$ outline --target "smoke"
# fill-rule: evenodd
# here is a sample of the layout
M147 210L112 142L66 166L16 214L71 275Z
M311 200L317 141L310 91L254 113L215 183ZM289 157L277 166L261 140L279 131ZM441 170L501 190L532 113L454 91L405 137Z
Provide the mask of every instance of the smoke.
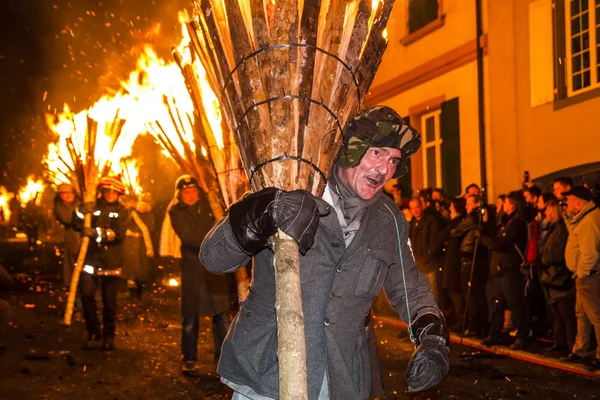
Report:
M44 112L61 111L64 103L68 103L75 112L87 108L102 95L116 93L121 83L135 67L137 58L144 44L151 43L161 58L170 59L170 48L179 41L181 29L177 17L178 11L191 6L190 0L156 0L152 1L122 0L56 0L50 1L28 0L3 0L0 5L0 33L5 40L0 44L0 87L7 89L0 92L0 134L4 145L0 149L0 182L14 187L19 185L19 178L25 178L28 173L42 174L41 162L49 139L43 117Z

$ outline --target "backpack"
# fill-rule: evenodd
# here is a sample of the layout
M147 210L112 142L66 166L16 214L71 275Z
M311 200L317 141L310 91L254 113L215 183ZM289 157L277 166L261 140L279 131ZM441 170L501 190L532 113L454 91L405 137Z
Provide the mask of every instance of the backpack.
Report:
M539 249L538 244L541 238L539 225L536 221L532 221L527 224L528 234L528 240L526 248L525 261L530 264L534 263L537 259L539 254Z

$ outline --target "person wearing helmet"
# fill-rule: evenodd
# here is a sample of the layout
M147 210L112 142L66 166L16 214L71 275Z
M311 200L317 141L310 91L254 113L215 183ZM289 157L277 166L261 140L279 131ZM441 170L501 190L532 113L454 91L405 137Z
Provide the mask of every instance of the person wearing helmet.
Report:
M199 247L204 237L215 223L208 201L201 191L197 179L185 174L176 181L175 203L171 207L168 213L172 227L181 242L181 310L183 318L181 348L183 357L182 371L186 376L195 374L197 359L197 351L199 328L199 317L204 316L212 317L212 328L214 344L214 359L216 363L219 358L222 344L229 326L229 317L228 312L235 299L232 293L235 283L231 274L223 275L218 275L207 270L198 258Z
M254 256L254 273L252 290L234 320L223 346L218 372L222 380L235 391L233 399L278 399L277 323L275 305L275 281L270 236L280 229L297 241L300 251L302 300L305 329L309 399L369 399L371 389L371 365L368 348L368 311L383 287L392 306L409 325L410 336L415 346L406 374L409 391L421 391L438 385L449 370L449 338L444 318L434 300L427 277L417 270L408 239L408 223L393 201L381 193L386 182L405 173L409 159L420 147L420 135L388 107L374 107L362 111L346 126L343 146L321 200L302 190L288 191L268 188L245 197L230 207L229 216L218 222L202 243L200 257L208 269L218 273L231 272L246 264Z
M117 296L123 271L123 244L128 216L127 211L119 202L119 197L125 194L125 187L116 177L104 177L99 180L98 189L98 198L95 204L84 204L78 207L73 215L73 227L84 236L90 237L90 242L80 277L79 286L82 300L87 336L84 348L88 350L94 349L101 345L101 350L108 351L114 349L114 339L116 328ZM100 284L103 307L101 324L97 314L97 306L95 298L96 289ZM86 228L82 225L86 213L92 213L92 228Z
M53 209L56 219L60 222L64 229L64 237L62 250L63 260L63 285L68 288L70 285L72 272L75 264L75 258L79 250L81 239L80 234L73 229L72 219L74 211L80 202L72 185L68 184L60 184L57 188ZM73 318L74 321L81 321L81 301L78 291Z

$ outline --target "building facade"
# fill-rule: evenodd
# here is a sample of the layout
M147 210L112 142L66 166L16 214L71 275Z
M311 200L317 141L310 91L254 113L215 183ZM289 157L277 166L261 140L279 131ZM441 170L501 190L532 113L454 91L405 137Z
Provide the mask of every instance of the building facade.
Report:
M544 186L553 176L563 174L581 175L599 170L600 153L595 149L600 126L593 114L600 111L600 0L482 0L483 33L479 39L483 52L483 77L486 175L489 197L519 188L525 171ZM409 0L396 3L388 25L389 46L366 101L367 105L386 104L395 109L423 134L423 147L411 161L411 174L400 183L404 188L443 187L450 196L460 194L468 183L481 183L476 34L476 3L459 0Z

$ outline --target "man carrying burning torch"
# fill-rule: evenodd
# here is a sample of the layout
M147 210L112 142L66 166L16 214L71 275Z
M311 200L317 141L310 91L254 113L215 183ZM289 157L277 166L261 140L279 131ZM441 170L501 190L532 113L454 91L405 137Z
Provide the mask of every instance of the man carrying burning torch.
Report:
M87 334L87 339L83 348L90 350L98 347L102 338L101 350L110 351L114 348L114 339L116 327L117 297L119 289L119 280L122 274L123 255L122 242L125 237L126 223L128 218L127 211L118 201L120 196L125 194L125 186L115 177L104 177L99 179L98 190L100 197L95 204L82 204L75 212L73 216L73 227L83 235L90 237L90 243L81 274L79 284ZM103 306L102 319L103 330L97 314L97 306L95 298L96 289L100 283ZM85 213L92 213L92 228L87 228L82 225Z
M277 338L273 260L269 237L279 228L297 241L300 249L302 297L307 353L308 394L310 399L368 399L371 385L366 317L373 301L383 287L392 306L409 325L410 336L416 348L409 362L406 374L409 391L421 391L438 385L449 370L449 339L444 319L430 292L427 278L417 269L408 240L408 224L396 205L381 192L386 182L405 173L407 160L420 148L421 136L388 107L373 107L360 113L347 125L342 149L322 199L315 198L309 192L299 190L288 192L271 187L245 197L231 207L229 216L218 223L208 235L201 246L200 257L206 268L219 273L231 272L245 265L251 256L255 257L254 278L251 291L236 317L224 343L218 370L223 382L235 389L234 399L278 399Z

